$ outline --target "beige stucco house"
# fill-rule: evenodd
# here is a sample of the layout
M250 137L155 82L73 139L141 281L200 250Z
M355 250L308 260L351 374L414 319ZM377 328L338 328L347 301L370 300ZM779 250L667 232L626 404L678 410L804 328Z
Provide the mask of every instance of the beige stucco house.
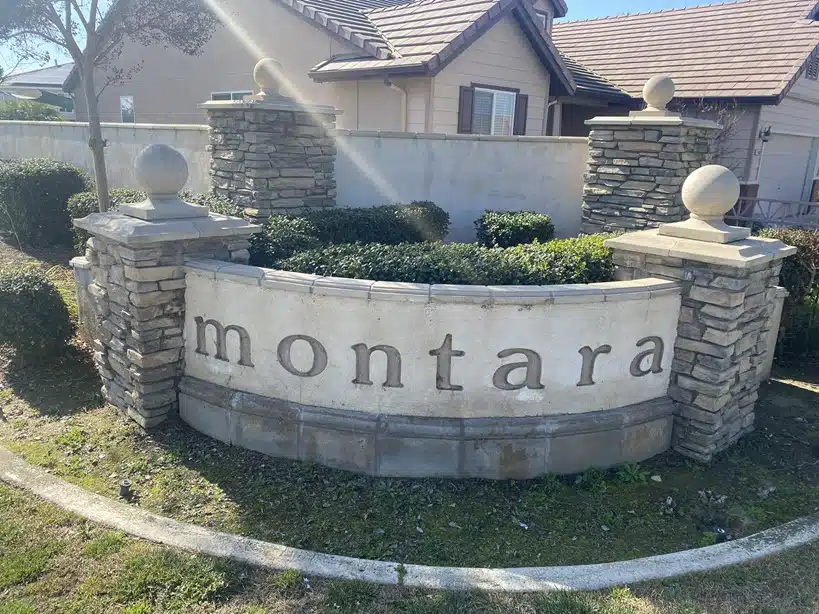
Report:
M126 43L117 65L140 67L127 82L107 86L99 97L102 121L136 121L142 123L201 123L205 115L196 106L205 100L239 98L253 90L252 67L261 55L279 59L288 82L287 93L304 101L334 105L343 111L338 123L341 128L394 131L447 132L469 131L474 133L544 135L550 97L571 95L576 88L570 72L548 36L553 18L567 13L563 0L477 0L422 0L408 3L389 0L266 0L250 3L233 0L218 0L224 11L224 25L217 30L200 55L190 57L171 49ZM78 120L85 117L85 105L74 76L66 85L76 93ZM105 83L106 74L99 74L96 82Z
M744 0L682 9L555 24L552 34L555 43L572 68L578 87L574 96L557 99L549 123L553 134L587 135L586 119L615 111L622 114L641 97L642 87L651 76L664 73L675 79L677 105L687 114L697 114L729 124L729 137L722 142L723 162L741 178L747 195L780 200L819 200L819 28L817 0ZM627 96L619 110L611 102L618 94Z
M730 128L721 160L741 177L748 195L787 200L819 200L819 0L750 0L576 22L553 22L569 11L562 0L235 0L215 0L223 23L199 56L189 57L169 48L125 44L118 66L139 68L126 83L107 86L99 97L102 120L148 123L201 123L205 117L196 105L210 99L239 99L254 89L250 71L258 58L270 55L282 63L290 95L309 102L331 104L343 110L338 127L365 130L521 135L581 136L589 133L584 121L595 116L625 114L642 105L641 88L649 78L658 74L670 75L677 85L677 104L685 112L728 121ZM65 86L77 94L77 119L85 117L85 105L74 74Z

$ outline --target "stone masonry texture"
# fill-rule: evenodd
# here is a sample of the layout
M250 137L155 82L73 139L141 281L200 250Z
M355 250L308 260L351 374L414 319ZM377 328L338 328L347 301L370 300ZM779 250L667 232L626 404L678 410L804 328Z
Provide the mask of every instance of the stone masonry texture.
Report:
M159 243L146 248L135 248L96 236L87 241L86 257L92 268L93 281L88 287L95 315L97 337L94 341L94 359L103 382L102 392L105 399L145 428L157 425L171 413L178 411L177 386L183 370L183 337L185 278L183 264L187 258L209 258L246 264L249 244L246 238L184 240Z
M211 154L210 171L213 191L244 208L246 217L254 221L262 221L272 215L297 212L306 207L330 207L335 205L336 191L334 172L336 145L330 132L335 126L335 115L280 110L236 108L236 109L207 109L210 132L208 149Z
M633 231L657 227L661 224L679 221L687 217L680 195L683 182L691 172L709 163L713 158L714 141L721 129L680 125L614 125L597 124L598 119L590 134L590 156L584 182L581 231L586 234L604 232Z
M772 317L782 261L769 262L749 268L723 266L669 257L640 254L615 250L614 257L620 279L637 279L647 277L661 277L675 279L685 284L669 390L676 407L672 445L678 451L697 460L709 462L715 454L727 448L753 429L755 406L766 356L775 349L769 346L769 329L775 321Z

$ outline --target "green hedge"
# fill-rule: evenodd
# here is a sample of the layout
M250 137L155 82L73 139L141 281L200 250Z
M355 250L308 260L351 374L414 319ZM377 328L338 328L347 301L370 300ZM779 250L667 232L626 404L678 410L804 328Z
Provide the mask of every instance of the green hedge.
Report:
M243 210L227 199L222 198L211 193L197 194L187 191L182 191L179 197L186 201L202 206L207 206L212 212L239 217L243 216ZM71 220L78 219L99 211L99 202L96 192L92 190L73 195L68 204L68 209ZM110 191L111 210L116 210L120 204L125 204L139 202L146 198L145 193L135 189L115 189ZM89 234L85 231L73 226L74 244L75 250L79 253L83 253Z
M796 255L784 260L782 270L780 284L789 291L790 295L786 300L783 314L781 332L777 352L780 358L795 358L801 356L819 354L819 230L795 228L781 228L760 230L761 236L780 240L789 245L797 247L798 251Z
M554 236L554 226L549 216L527 211L510 212L492 211L486 211L475 223L477 242L487 247L512 247L537 241L542 242L550 241Z
M610 250L603 245L607 236L595 235L586 237L525 245L509 248L489 248L476 244L447 244L436 242L390 245L380 243L331 245L297 253L279 263L282 270L348 278L417 283L479 285L522 285L577 284L611 281L614 270Z
M257 266L276 266L279 261L297 252L329 244L376 243L386 244L413 243L442 240L448 234L450 223L448 214L432 202L414 202L409 204L391 205L369 208L348 208L308 210L299 215L277 215L268 219L262 232L251 240L251 263Z
M0 160L0 235L16 243L29 246L46 246L70 244L72 236L67 203L73 195L86 189L87 181L83 171L67 164L47 159Z
M64 121L59 108L49 105L37 102L22 100L11 99L0 102L0 120L29 121Z
M0 344L15 347L19 354L29 357L48 357L63 353L74 332L74 325L70 317L68 310L57 289L42 273L33 271L9 271L0 273Z

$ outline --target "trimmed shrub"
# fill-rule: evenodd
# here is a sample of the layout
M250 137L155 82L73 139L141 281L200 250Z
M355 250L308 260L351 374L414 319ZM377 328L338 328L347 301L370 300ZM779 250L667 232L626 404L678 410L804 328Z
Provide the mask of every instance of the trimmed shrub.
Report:
M289 257L296 253L321 247L322 243L316 236L317 230L310 220L304 217L281 215L276 215L268 219L262 232L252 236L250 240L250 261L254 266L269 267L275 267L280 261Z
M819 230L795 228L771 228L760 231L760 236L776 239L798 248L798 252L795 256L785 259L783 263L780 283L789 291L790 295L786 300L781 325L781 332L777 352L780 358L792 358L800 356L819 354Z
M554 236L554 225L548 215L525 211L512 212L486 211L475 223L477 238L478 243L487 247L512 247L537 241L542 242L550 241Z
M45 159L23 159L0 161L0 235L13 240L19 244L33 246L48 246L56 244L70 244L72 236L67 204L72 195L86 190L86 177L81 170L61 162Z
M11 99L0 102L0 120L29 121L64 121L59 108L49 105L37 102Z
M251 237L251 264L266 267L276 267L278 262L299 252L330 244L377 243L384 244L415 243L442 240L449 231L449 214L431 202L415 202L407 205L392 205L370 208L350 208L307 210L299 215L274 215L267 220L263 232Z
M313 224L318 241L328 244L361 243L372 243L379 242L385 244L412 243L443 240L449 232L449 214L432 202L414 202L407 205L388 205L370 208L344 208L313 210L308 210L302 215Z
M567 239L543 244L538 242L513 248L489 248L476 244L421 243L392 245L378 244L356 244L332 245L297 253L279 263L281 270L348 278L417 283L479 285L519 285L578 284L611 281L614 270L610 250L603 245L606 236L596 235L574 239Z
M42 273L35 271L9 271L0 273L0 345L8 345L14 347L21 355L31 357L49 357L63 352L74 333L74 327L67 308L55 286Z
M99 211L99 201L95 191L86 191L74 195L69 199L67 207L71 220L82 218ZM115 210L121 204L140 202L145 199L145 193L132 189L115 189L110 191L111 210ZM84 253L86 242L90 235L85 231L72 225L75 251L80 254Z
M230 200L219 196L212 193L196 194L186 190L180 193L180 198L189 203L201 206L206 206L211 212L240 218L244 216L244 210Z

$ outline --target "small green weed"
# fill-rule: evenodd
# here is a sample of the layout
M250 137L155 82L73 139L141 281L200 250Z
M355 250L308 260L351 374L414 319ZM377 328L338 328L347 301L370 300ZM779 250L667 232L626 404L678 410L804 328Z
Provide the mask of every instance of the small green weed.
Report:
M109 532L94 539L85 545L86 554L95 559L101 558L107 555L114 554L120 551L125 543L125 534L117 532Z
M37 548L28 548L22 551L9 553L5 552L0 557L0 590L13 586L30 582L36 580L46 569L54 553L54 548L49 545Z
M637 463L627 463L617 468L615 476L618 482L624 484L644 484L648 482L650 478L650 472L644 469Z
M67 447L74 452L78 452L87 442L87 436L79 427L74 427L55 438L55 442L60 445Z
M595 468L591 468L582 473L579 477L578 483L585 489L591 491L599 493L605 493L608 488L606 482L606 472Z
M290 569L277 574L271 579L271 586L278 595L285 599L296 599L303 596L306 592L304 579L299 571Z

